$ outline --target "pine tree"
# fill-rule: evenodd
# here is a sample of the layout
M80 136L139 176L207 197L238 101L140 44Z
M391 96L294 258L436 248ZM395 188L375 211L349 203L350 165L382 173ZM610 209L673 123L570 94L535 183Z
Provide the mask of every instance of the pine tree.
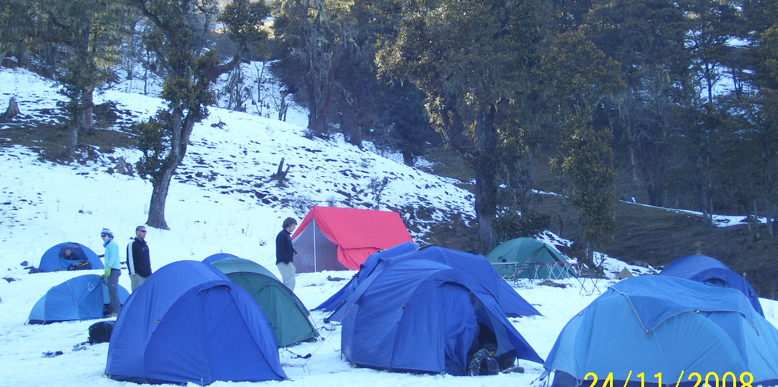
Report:
M409 80L425 93L427 100L427 109L433 124L447 143L464 157L472 168L475 176L475 205L481 251L489 251L497 244L493 224L497 209L497 196L498 146L502 141L502 129L513 125L503 122L503 111L513 110L516 98L527 98L520 93L530 82L531 67L536 63L552 15L546 2L456 1L441 0L431 2L407 3L402 11L403 16L397 36L386 43L377 57L380 74L387 79Z

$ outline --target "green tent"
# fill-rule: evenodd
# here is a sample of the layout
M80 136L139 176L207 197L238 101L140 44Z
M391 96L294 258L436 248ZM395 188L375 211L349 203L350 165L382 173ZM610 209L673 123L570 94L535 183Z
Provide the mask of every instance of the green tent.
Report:
M286 347L319 336L309 317L310 313L294 293L281 282L269 271L259 264L252 261L240 258L224 258L211 262L211 265L221 271L233 282L239 285L249 292L258 302L262 307L272 327L279 347Z
M505 242L499 245L486 255L497 271L506 278L516 276L520 278L543 279L561 279L576 276L576 270L570 265L562 254L555 248L532 238L517 238ZM514 263L515 265L506 265L506 263Z

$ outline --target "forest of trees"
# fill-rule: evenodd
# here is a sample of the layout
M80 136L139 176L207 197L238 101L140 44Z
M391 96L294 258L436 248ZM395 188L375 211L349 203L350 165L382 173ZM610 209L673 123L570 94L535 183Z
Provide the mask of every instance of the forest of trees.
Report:
M586 252L605 247L614 228L613 204L625 195L652 205L698 210L709 220L713 213L744 213L768 218L763 234L776 239L773 220L778 218L778 2L759 0L274 0L267 3L244 0L0 0L0 50L4 66L22 66L57 80L69 102L61 107L69 117L71 157L78 151L79 134L92 129L92 93L118 77L138 77L141 70L165 79L163 96L169 105L148 121L137 124L138 144L145 156L138 164L140 174L155 183L148 225L165 228L164 200L171 175L183 158L193 125L207 116L207 107L214 103L213 81L220 75L234 70L242 59L267 61L284 86L283 94L309 110L308 136L326 138L337 131L357 147L367 140L400 153L409 165L433 146L446 146L457 152L472 170L480 249L487 252L498 243L495 227L509 225L527 236L542 229L549 216L533 209L536 172L541 166L554 172L570 205L580 213L580 234L576 240Z

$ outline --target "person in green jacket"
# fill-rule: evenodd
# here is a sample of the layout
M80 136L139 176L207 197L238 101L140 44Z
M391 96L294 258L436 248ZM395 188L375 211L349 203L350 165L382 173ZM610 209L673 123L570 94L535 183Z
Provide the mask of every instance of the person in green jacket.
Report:
M120 265L119 250L118 244L113 240L114 236L110 229L104 227L101 232L101 236L105 250L104 258L105 260L105 272L101 277L107 280L109 290L110 302L110 308L108 317L117 317L121 308L121 304L119 296L118 287L119 276L121 275Z

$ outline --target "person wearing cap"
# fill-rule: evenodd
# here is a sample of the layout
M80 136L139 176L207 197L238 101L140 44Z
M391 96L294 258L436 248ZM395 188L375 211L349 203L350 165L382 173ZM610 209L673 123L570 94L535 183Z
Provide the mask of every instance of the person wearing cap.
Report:
M131 242L127 246L127 266L131 281L131 287L133 292L144 283L146 279L150 276L152 272L150 262L150 254L148 245L145 239L147 231L145 226L141 225L136 227L136 238L131 238Z
M121 304L118 291L118 281L121 274L119 252L118 244L113 240L114 236L112 232L107 228L103 228L101 232L101 236L105 250L104 258L105 260L105 273L100 277L107 279L110 299L110 309L108 317L113 317L117 316L121 308Z

